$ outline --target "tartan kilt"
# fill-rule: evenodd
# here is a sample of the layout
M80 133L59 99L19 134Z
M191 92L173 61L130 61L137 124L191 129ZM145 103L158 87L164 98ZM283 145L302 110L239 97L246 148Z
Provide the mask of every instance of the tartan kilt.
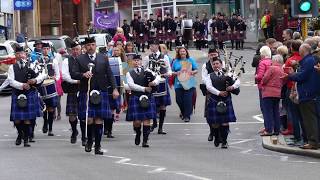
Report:
M155 97L155 102L157 107L162 106L167 106L171 105L171 98L169 88L168 83L166 83L166 88L167 94L163 96L161 96Z
M37 101L35 105L36 105L35 109L37 110L37 117L43 117L43 112L42 111L44 107L43 101L42 100L38 91L36 92L37 96Z
M140 121L153 119L156 118L157 114L155 100L154 96L149 96L150 104L149 108L147 109L141 108L140 106L139 97L134 95L132 95L129 97L129 101L127 114L126 121L133 121L140 120Z
M18 95L14 92L12 92L11 107L10 121L23 120L32 120L36 119L40 109L37 109L38 106L39 108L39 98L37 92L38 91L32 90L25 93L25 94L27 98L27 106L26 108L22 108L18 107L17 100Z
M230 40L237 40L239 35L239 32L237 31L233 32L230 32Z
M166 32L166 39L167 41L171 41L176 40L177 36L176 37L176 32L174 31L170 31L172 32Z
M219 124L232 122L236 122L236 119L234 111L232 102L231 95L230 95L226 98L225 102L227 106L227 112L223 114L217 112L216 109L217 102L219 101L215 95L210 95L212 96L208 96L207 102L206 113L206 117L205 115L208 124L212 124L217 123Z
M78 100L77 93L68 93L67 95L66 110L66 115L69 116L76 116L78 113Z
M110 107L111 110L120 110L121 98L121 94L117 99L113 99L112 95L109 95L109 99Z
M58 104L58 96L54 96L54 97L47 99L45 99L43 100L47 108L49 107L56 108Z
M218 31L218 41L221 42L228 41L229 39L229 35L227 31L224 31L222 34L221 30L219 33Z
M166 35L164 31L161 32L163 33L159 33L159 31L157 31L156 36L157 40L160 41L165 41L166 39Z
M246 39L246 32L245 31L238 32L238 34L237 34L238 36L237 36L237 40L243 40ZM241 33L241 32L243 32Z
M204 34L195 34L194 36L195 40L204 40Z
M100 93L102 97L100 105L94 105L90 103L90 99L89 101L88 116L88 118L94 118L109 119L112 117L112 113L110 107L109 101L109 97L108 92L100 92ZM79 102L78 107L78 116L79 120L85 120L86 118L86 104L87 96L86 92L80 92L78 98Z
M212 35L212 41L218 41L219 34L215 32L213 32Z
M139 44L144 44L147 40L148 42L148 35L147 34L143 34L142 38L140 35L139 37L139 33L136 37L135 35L135 42Z

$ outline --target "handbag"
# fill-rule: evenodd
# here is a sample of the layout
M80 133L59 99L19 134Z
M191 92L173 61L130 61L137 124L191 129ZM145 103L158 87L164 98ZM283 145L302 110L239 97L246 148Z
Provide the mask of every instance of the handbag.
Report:
M27 95L21 94L17 97L17 104L19 108L26 108L28 103L28 98L25 96Z
M139 97L139 101L140 107L147 109L147 107L148 109L150 105L150 101L148 97L149 96L143 95L142 95Z
M227 106L225 102L223 101L218 101L216 107L217 112L223 114L227 112Z
M101 103L102 99L100 92L96 90L92 90L90 93L90 103L94 105L99 105Z
M296 82L293 88L292 86L292 89L290 91L289 98L293 103L298 104L299 104L299 98L298 93L296 89Z

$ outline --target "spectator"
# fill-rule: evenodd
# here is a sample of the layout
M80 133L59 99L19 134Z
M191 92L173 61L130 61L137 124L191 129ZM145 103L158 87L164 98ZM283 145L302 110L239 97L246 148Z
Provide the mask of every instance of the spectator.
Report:
M278 54L282 56L284 61L285 62L289 53L289 51L287 47L287 46L282 45L280 46L276 49L276 54Z
M281 42L277 41L274 43L273 42L271 49L270 47L272 55L276 55L278 53L276 51L278 47L282 46L283 44Z
M295 40L302 39L301 34L298 32L294 32L292 37L294 41Z
M319 135L318 123L316 107L316 101L317 93L319 93L319 87L320 80L319 76L314 68L315 64L315 59L311 53L311 46L308 44L302 44L299 49L299 53L302 59L299 63L300 67L297 73L294 73L292 68L288 70L289 75L288 79L297 82L297 87L299 102L299 108L301 112L304 126L306 131L307 139L307 143L300 148L307 149L318 149Z
M280 129L280 123L279 104L281 95L281 91L283 83L281 78L284 74L282 68L283 61L283 57L280 55L275 55L272 59L272 64L265 73L261 82L263 103L264 111L263 110L263 115L265 123L265 131L260 135L263 136L279 135Z
M275 44L276 40L277 39L272 38L268 38L266 41L266 46L267 46L271 49L274 42Z
M284 31L283 29L282 39L283 37L283 42L293 39L292 37L293 35L293 31L290 29L285 29Z
M125 36L124 37L124 32L122 28L118 27L117 30L116 34L115 35L112 40L113 43L117 43L119 41L123 42L124 46L125 45L127 40Z
M268 28L270 21L270 19L269 10L266 9L262 18L261 19L261 23L260 21L261 28L263 31L265 39L271 38L268 36Z

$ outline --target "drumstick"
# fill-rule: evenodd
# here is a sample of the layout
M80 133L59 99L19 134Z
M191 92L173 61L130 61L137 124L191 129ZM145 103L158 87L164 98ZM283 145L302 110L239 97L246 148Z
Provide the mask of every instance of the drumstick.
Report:
M90 88L91 76L88 81L88 88L87 92L86 107L86 120L85 135L86 139L87 138L87 134L88 128L87 130L88 120L88 114L89 106L88 108L89 104L89 98ZM92 69L95 65L93 63L89 63L88 65L90 73L92 72Z

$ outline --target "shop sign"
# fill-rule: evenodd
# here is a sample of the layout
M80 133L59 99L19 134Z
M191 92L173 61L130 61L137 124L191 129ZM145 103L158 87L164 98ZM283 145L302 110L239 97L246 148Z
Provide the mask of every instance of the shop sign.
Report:
M33 0L14 0L14 10L33 10Z
M1 10L0 8L1 12L6 13L12 14L14 13L13 8L13 0L1 0Z

